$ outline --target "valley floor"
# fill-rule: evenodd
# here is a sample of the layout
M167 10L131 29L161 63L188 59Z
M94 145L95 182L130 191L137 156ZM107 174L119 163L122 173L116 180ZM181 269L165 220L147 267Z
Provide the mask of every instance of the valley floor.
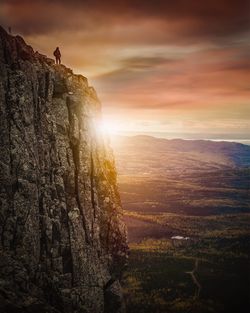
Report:
M243 313L248 312L250 305L250 180L250 147L236 143L206 141L202 140L169 140L144 136L120 138L114 145L121 199L124 209L130 247L130 257L128 267L123 280L123 286L127 304L127 313Z
M186 216L174 214L156 215L141 214L127 211L126 215L130 234L134 234L130 238L130 261L123 280L123 285L127 306L127 313L146 313L150 312L165 313L184 313L188 312L197 313L205 313L209 312L220 313L232 312L245 313L250 304L249 294L250 278L249 256L250 252L250 228L246 225L250 225L250 214L227 215L203 217ZM177 234L183 236L190 236L187 240L170 239ZM132 220L136 223L136 237L132 230L135 225ZM147 232L148 226L152 231Z

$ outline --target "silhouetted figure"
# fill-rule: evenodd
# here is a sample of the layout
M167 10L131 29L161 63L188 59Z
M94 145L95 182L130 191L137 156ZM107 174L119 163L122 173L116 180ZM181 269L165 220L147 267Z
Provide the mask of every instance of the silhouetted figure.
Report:
M57 47L53 54L54 54L54 55L56 59L56 64L61 64L61 54L59 48L60 47Z

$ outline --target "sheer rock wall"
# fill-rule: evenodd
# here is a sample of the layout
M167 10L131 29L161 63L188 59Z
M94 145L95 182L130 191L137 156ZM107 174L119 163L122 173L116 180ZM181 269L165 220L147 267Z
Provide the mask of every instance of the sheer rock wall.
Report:
M83 312L89 313L114 312L123 312L124 308L119 280L125 264L127 255L126 230L121 217L121 205L116 183L116 170L111 150L96 129L101 117L101 105L93 88L89 87L87 79L62 65L55 65L54 61L36 52L18 36L10 36L1 27L0 35L0 215L0 312Z

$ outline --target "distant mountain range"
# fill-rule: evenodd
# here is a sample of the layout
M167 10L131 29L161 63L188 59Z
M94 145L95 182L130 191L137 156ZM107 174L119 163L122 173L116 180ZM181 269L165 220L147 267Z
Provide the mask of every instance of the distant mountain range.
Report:
M201 140L164 139L141 135L132 137L116 137L112 141L118 172L118 181L120 186L121 196L124 208L129 211L153 213L165 212L200 215L236 212L250 212L249 186L250 174L250 146L234 142Z
M165 165L159 162L164 158L168 168L174 170L177 161L181 162L183 167L190 166L190 161L192 160L197 162L203 164L205 169L208 164L212 165L236 167L250 167L250 146L235 142L220 141L200 140L167 139L151 137L153 136L137 135L139 136L127 137L116 137L113 141L113 147L118 156L120 155L129 154L133 158L156 160L157 164L161 167ZM171 159L175 157L175 162Z
M173 172L210 171L220 168L233 167L250 167L250 146L234 142L201 140L165 139L148 136L135 136L133 137L116 137L112 143L116 156L119 170L122 175L132 171L135 175L143 172L145 176L147 172L158 174L159 169L162 175L162 170Z

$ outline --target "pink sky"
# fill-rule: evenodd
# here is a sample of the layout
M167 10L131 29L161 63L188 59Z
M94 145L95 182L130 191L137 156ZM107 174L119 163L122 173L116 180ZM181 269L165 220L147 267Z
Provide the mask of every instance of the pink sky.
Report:
M95 87L102 102L104 115L107 124L113 124L113 128L119 131L222 134L229 136L236 133L240 137L247 137L250 131L250 9L248 0L187 1L183 0L169 1L99 1L95 0L87 1L74 0L70 1L55 1L2 0L0 6L0 24L6 27L11 26L14 34L21 34L34 49L51 56L55 46L60 46L63 58L63 63L89 78L90 83Z

